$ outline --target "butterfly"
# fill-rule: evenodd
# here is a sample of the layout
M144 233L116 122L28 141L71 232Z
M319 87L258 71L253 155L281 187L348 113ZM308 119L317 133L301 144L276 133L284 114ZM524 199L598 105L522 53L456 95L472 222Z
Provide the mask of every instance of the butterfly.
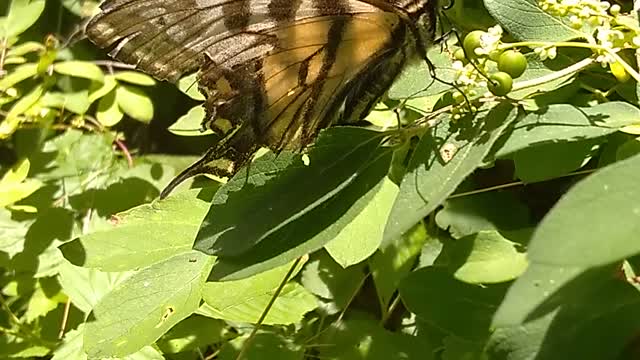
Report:
M321 130L332 125L353 124L364 118L408 63L425 58L427 48L434 42L437 0L105 0L101 6L101 10L86 26L86 35L98 46L110 49L109 55L159 79L174 82L189 74L197 72L198 89L206 98L203 105L207 111L202 126L223 135L223 139L207 151L202 158L178 175L161 193L161 199L186 178L205 173L228 178L249 162L259 147L267 147L277 153L285 150L300 151L313 142Z

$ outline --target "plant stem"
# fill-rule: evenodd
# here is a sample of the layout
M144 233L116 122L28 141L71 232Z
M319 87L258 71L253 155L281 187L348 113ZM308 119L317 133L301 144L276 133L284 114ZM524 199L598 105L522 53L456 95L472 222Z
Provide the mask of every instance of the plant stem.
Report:
M526 88L540 85L563 77L571 74L576 73L593 64L596 61L592 58L586 58L568 67L563 69L541 77L529 80L517 82L513 85L513 91L520 90Z

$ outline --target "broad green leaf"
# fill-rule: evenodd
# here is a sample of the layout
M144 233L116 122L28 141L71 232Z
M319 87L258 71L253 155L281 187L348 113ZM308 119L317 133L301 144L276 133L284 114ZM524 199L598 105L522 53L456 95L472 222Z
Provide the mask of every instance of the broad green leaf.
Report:
M8 268L8 262L10 258L23 251L24 247L25 237L29 227L33 221L17 221L11 218L11 212L3 208L0 208L0 266Z
M400 295L406 307L423 321L433 325L449 334L457 336L467 340L477 341L485 339L489 334L491 319L506 290L504 286L493 285L488 287L467 284L455 279L443 269L428 267L412 272L400 285Z
M191 98L195 100L201 101L205 100L205 96L199 92L197 81L197 73L192 74L181 78L178 82L178 86L179 90Z
M96 115L97 120L105 127L110 127L115 125L123 119L124 114L118 105L116 101L116 92L117 91L113 90L108 93L99 99Z
M232 332L228 330L225 322L220 320L208 318L203 316L193 315L180 322L172 328L157 341L158 347L166 354L173 354L192 350L224 341L233 336Z
M525 254L517 251L516 244L510 241L494 230L487 230L456 240L450 248L446 248L450 267L455 278L466 283L479 284L499 283L515 279L524 272L528 264Z
M41 187L42 183L35 179L27 179L30 163L28 159L24 159L18 163L11 169L5 173L0 181L0 207L4 207L26 198Z
M346 360L358 359L381 360L421 359L426 360L435 359L435 349L420 341L416 341L416 337L401 333L388 331L380 325L378 321L357 313L348 320L335 323L327 330L323 332L317 343L318 358L323 359Z
M580 266L596 266L612 263L640 253L640 243L629 240L635 238L640 231L640 206L637 201L640 197L640 170L640 155L636 155L628 159L618 162L599 170L577 184L561 198L559 202L552 208L539 225L530 243L529 256L531 260L545 264Z
M154 114L154 107L152 102L148 95L138 88L123 85L116 88L116 102L122 111L133 119L146 123L150 122Z
M120 81L136 85L145 86L152 86L156 84L155 80L151 77L143 73L134 71L122 71L114 73L114 78Z
M154 342L173 326L190 315L198 308L201 298L201 288L211 267L212 258L195 251L178 255L155 264L140 271L128 278L111 292L103 297L93 310L93 318L86 323L84 341L84 348L90 358L97 358L128 355Z
M100 68L96 65L90 62L84 61L79 61L74 60L70 61L57 62L53 64L53 70L57 73L74 77L83 78L88 79L93 81L102 82L104 81L104 74Z
M21 65L13 69L0 80L0 91L4 92L18 83L27 79L34 77L37 73L37 64L29 63L27 64Z
M85 325L81 324L77 329L69 331L65 336L62 345L55 349L51 360L87 360L88 357L83 348L83 338L85 335ZM160 352L151 346L146 346L136 352L122 357L121 360L163 360L165 359Z
M348 224L338 232L335 238L325 245L325 248L332 258L345 268L363 261L371 256L378 248L382 241L385 224L390 212L394 201L398 193L398 186L387 178L383 179L379 190L359 214L355 215Z
M69 92L46 92L40 101L40 106L45 107L55 108L63 110L67 110L76 114L82 115L86 113L91 103L89 97L89 93L87 89L82 89L84 90Z
M509 307L517 312L517 308L529 308L532 299L546 301L535 312L528 315L525 323L516 322L512 325L500 325L492 335L487 347L487 354L491 359L506 360L546 359L553 360L578 359L590 360L611 359L630 359L635 357L619 357L626 345L636 339L640 326L640 298L636 289L631 285L612 276L613 268L601 269L584 274L568 283L565 281L581 269L532 265L537 269L519 279L509 292L496 317L493 324L505 319L506 308ZM560 280L554 284L549 283L555 279ZM580 339L580 345L576 346L576 339Z
M435 219L437 225L441 228L449 231L452 237L458 239L485 230L514 230L530 226L531 224L529 209L512 192L490 192L449 199L444 204L444 208L437 213Z
M90 103L92 103L101 98L109 94L114 90L117 85L117 81L115 79L113 75L105 75L103 82L93 82L89 91L88 99Z
M358 148L359 157L350 159L360 162L346 162L351 157L339 161L346 167L337 178L344 182L339 185L341 189L333 188L329 192L334 193L341 190L338 195L331 198L289 224L274 232L253 248L239 256L220 258L212 273L212 279L235 279L244 277L282 265L296 258L317 250L334 238L337 234L354 216L362 211L379 190L388 173L392 152L386 148L373 148L365 158ZM319 176L314 171L309 177L303 176L299 179L322 179L318 187L328 186L331 171ZM290 186L292 193L294 188L309 183L305 181ZM292 204L296 206L301 205L292 198ZM344 152L338 152L344 155L354 148L352 147ZM349 138L344 138L347 146ZM251 166L257 168L257 162Z
M214 132L209 129L202 131L202 122L206 114L204 107L199 105L190 109L187 114L182 116L167 129L173 134L181 136L199 136L210 135Z
M275 359L282 360L304 360L304 347L294 343L291 337L269 332L261 331L256 334L244 354L243 359L262 360L271 360ZM233 340L225 344L222 348L217 358L221 360L236 360L249 335L244 335Z
M166 199L149 204L140 206L114 216L110 219L111 225L107 228L98 230L64 245L60 248L67 259L74 265L92 268L104 271L122 271L141 268L166 259L178 254L189 253L201 220L208 207L208 203L196 197L197 191L194 190L180 193Z
M45 0L11 0L11 4L9 6L8 13L5 17L0 17L0 39L10 38L21 34L35 23L43 12L45 5Z
M564 41L584 37L584 34L572 28L557 18L544 12L538 5L536 0L484 0L484 4L493 17L512 35L519 40L528 41Z
M305 165L298 156L281 154L276 158L270 154L260 157L249 167L250 174L243 170L224 186L220 190L213 199L212 205L202 225L194 247L206 253L222 256L236 256L246 251L276 232L285 228L313 210L324 206L335 197L339 203L342 199L338 195L358 179L358 175L366 170L369 165L390 151L380 147L381 135L377 132L360 128L341 127L325 131L308 153L309 165ZM362 209L358 208L349 216L335 233L345 227ZM309 179L318 179L313 183L309 183ZM333 223L342 213L335 215ZM378 179L371 186L378 184Z
M594 149L602 140L596 139L579 142L562 142L539 145L535 145L519 151L514 154L513 158L515 165L515 176L519 179L525 182L530 183L551 179L562 176L580 168L586 164L591 158L594 153Z
M98 270L78 267L71 264L66 260L60 265L59 281L65 294L69 297L74 305L84 313L88 314L104 295L108 293L112 290L120 283L132 274L132 272L102 272Z
M543 145L562 142L577 142L601 137L616 132L622 127L636 122L640 115L640 110L632 105L622 102L610 102L587 108L580 108L565 104L554 104L535 113L530 113L521 120L516 123L513 131L505 142L496 153L496 157L504 157L521 150L537 145Z
M452 69L450 57L446 53L441 51L439 46L434 46L428 52L428 57L435 67L436 76L442 81L435 81L432 77L428 66L423 60L406 67L401 73L388 91L388 98L402 100L409 98L426 97L432 95L440 94L452 88L451 86L443 82L451 83L454 79L456 71Z
M303 269L300 281L305 288L317 296L334 302L338 309L344 309L363 284L366 275L363 266L358 265L347 268L343 268L324 251L319 251L314 253L312 258Z
M213 317L235 322L256 323L268 305L275 292L290 269L291 263L242 280L219 282L207 282L204 286L202 291L208 315ZM285 286L264 320L264 324L282 324L286 325L299 322L307 312L314 310L318 304L316 298L300 285L294 282L289 282Z
M424 217L435 209L456 189L459 184L481 164L493 145L508 125L516 119L516 111L510 104L502 103L495 107L483 117L473 121L479 125L460 134L449 133L444 124L439 124L435 130L424 135L415 151L400 187L400 192L397 198L386 226L383 243L400 236ZM440 153L445 150L451 158L444 161Z
M397 289L402 279L408 275L415 263L415 261L421 253L424 244L428 241L438 241L429 236L423 224L419 223L411 230L394 240L389 242L371 257L368 262L373 278L381 308L386 312L391 300L393 294Z

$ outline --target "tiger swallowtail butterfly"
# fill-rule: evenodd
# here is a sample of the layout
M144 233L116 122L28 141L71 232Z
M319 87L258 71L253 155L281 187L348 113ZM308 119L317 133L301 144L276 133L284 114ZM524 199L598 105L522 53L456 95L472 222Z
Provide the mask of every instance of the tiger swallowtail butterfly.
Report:
M230 177L249 161L258 148L267 147L276 152L301 149L313 142L320 130L332 125L356 123L364 118L408 62L425 58L427 48L434 40L436 17L436 0L106 0L101 6L101 10L86 26L86 35L98 46L110 49L110 55L159 79L175 82L182 77L197 71L198 90L206 97L204 127L224 135L224 139L208 150L202 158L178 175L162 192L161 199L186 178L204 173Z

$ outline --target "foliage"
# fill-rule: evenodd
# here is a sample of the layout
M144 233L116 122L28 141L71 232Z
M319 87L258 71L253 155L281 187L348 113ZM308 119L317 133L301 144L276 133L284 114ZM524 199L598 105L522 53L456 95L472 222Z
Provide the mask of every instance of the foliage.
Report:
M304 154L261 152L251 165L227 181L199 181L163 200L155 200L163 186L195 157L187 155L179 140L163 141L167 133L146 143L140 139L168 116L174 123L169 130L194 144L211 142L198 129L204 115L192 76L179 81L179 91L167 90L147 76L118 63L102 59L86 41L70 45L49 34L57 18L76 24L94 11L98 1L11 0L0 20L0 283L0 358L118 359L314 359L634 359L639 357L640 289L637 283L640 219L640 109L636 51L640 48L640 24L631 3L612 5L599 1L504 0L456 1L448 20L469 33L460 44L455 36L428 51L438 79L433 81L426 63L415 64L405 70L367 120L372 126L328 128ZM176 97L187 106L165 113L162 99ZM507 76L511 86L495 91L497 83Z

